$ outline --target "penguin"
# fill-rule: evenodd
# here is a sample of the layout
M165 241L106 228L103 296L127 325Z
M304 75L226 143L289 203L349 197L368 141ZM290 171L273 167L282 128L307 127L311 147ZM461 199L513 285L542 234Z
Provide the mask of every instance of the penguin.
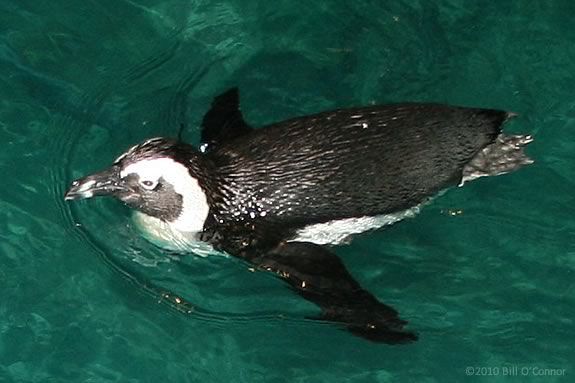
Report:
M171 239L174 244L186 242L241 258L254 268L275 273L303 298L318 305L321 311L318 319L334 323L355 335L372 341L392 344L414 342L419 336L405 327L407 323L394 308L380 301L357 282L330 247L348 242L353 235L385 226L416 214L422 206L441 191L481 177L508 173L533 162L524 152L524 146L533 141L530 135L509 135L502 133L502 125L515 115L501 110L472 108L426 103L404 103L341 109L291 119L255 129L246 123L240 111L238 88L232 88L215 98L201 125L201 142L197 148L180 140L163 137L149 139L132 147L117 158L109 168L73 181L65 196L66 201L102 196L112 196L136 210L148 232Z

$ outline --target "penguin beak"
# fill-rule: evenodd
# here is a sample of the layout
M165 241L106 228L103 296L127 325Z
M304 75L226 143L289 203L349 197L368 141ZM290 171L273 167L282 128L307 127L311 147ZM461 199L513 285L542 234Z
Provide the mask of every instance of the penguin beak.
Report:
M74 200L85 199L97 196L115 195L116 193L128 191L124 183L120 178L119 173L119 168L114 166L105 170L73 181L65 196L65 200Z

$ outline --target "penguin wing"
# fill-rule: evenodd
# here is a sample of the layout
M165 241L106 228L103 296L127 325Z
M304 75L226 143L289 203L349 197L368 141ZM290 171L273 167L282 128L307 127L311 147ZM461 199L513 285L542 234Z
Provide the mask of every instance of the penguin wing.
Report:
M319 306L322 314L315 319L332 322L342 326L353 334L371 341L392 344L406 343L417 340L417 335L403 329L407 322L399 318L398 312L393 308L381 302L373 295L364 289L353 277L339 258L325 247L308 242L289 242L276 240L281 237L270 233L259 235L253 232L245 236L229 234L220 237L222 241L214 246L232 255L243 259L261 270L273 272L286 282L292 290L305 299Z
M402 329L407 322L399 318L398 312L393 308L381 302L369 292L363 289L348 271L342 261L334 254L324 247L308 242L282 242L272 249L256 256L249 261L262 269L274 272L287 282L294 291L305 299L314 303L321 308L321 314L318 319L340 324L353 334L372 341L393 344L410 342L417 339L416 335Z
M217 145L234 139L252 131L252 129L244 120L239 107L239 95L238 88L234 87L215 97L212 103L211 108L204 116L201 126L201 147L204 152L213 150Z

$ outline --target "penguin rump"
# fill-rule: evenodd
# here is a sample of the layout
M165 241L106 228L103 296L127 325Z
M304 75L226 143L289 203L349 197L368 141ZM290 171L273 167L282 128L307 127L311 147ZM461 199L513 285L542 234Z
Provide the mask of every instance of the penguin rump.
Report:
M69 200L107 195L117 198L136 210L145 224L144 230L168 240L167 246L189 243L192 250L201 244L240 258L259 269L274 272L302 297L318 305L321 310L320 319L335 323L356 335L376 342L403 343L417 340L417 334L405 329L406 321L400 319L398 312L361 287L338 258L326 245L347 242L352 235L390 224L417 213L421 205L442 190L481 177L508 173L532 162L522 150L533 139L526 135L504 135L500 128L513 114L498 110L457 107L437 104L408 103L336 110L288 120L260 129L252 129L244 120L239 109L238 91L234 88L215 98L211 108L203 119L200 149L179 141L166 138L153 138L133 147L116 159L110 168L74 181L64 197Z

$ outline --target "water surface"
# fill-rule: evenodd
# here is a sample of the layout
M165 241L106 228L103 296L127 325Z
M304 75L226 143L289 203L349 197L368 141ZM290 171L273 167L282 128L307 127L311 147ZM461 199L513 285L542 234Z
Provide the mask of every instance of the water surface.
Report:
M575 165L575 5L570 1L396 1L392 2L306 1L58 1L4 0L0 5L0 196L0 381L13 382L385 382L508 381L503 369L516 366L526 381L570 381L574 375L575 251L574 193ZM198 125L213 96L232 86L240 86L243 114L255 126L332 108L402 101L428 101L511 110L520 114L506 129L535 135L529 153L537 163L512 175L474 181L439 197L414 218L359 238L336 250L356 278L379 298L397 308L421 337L417 343L399 347L369 343L330 326L304 319L318 313L313 305L296 297L274 276L250 272L244 263L227 257L178 257L151 246L138 235L126 208L110 200L92 200L71 205L63 202L64 189L72 179L106 166L126 148L145 138L162 135L175 136L183 123L186 140L198 144ZM164 295L181 297L191 304L177 311ZM560 370L563 376L536 376L536 368ZM467 377L466 367L477 367L471 373L493 375Z

